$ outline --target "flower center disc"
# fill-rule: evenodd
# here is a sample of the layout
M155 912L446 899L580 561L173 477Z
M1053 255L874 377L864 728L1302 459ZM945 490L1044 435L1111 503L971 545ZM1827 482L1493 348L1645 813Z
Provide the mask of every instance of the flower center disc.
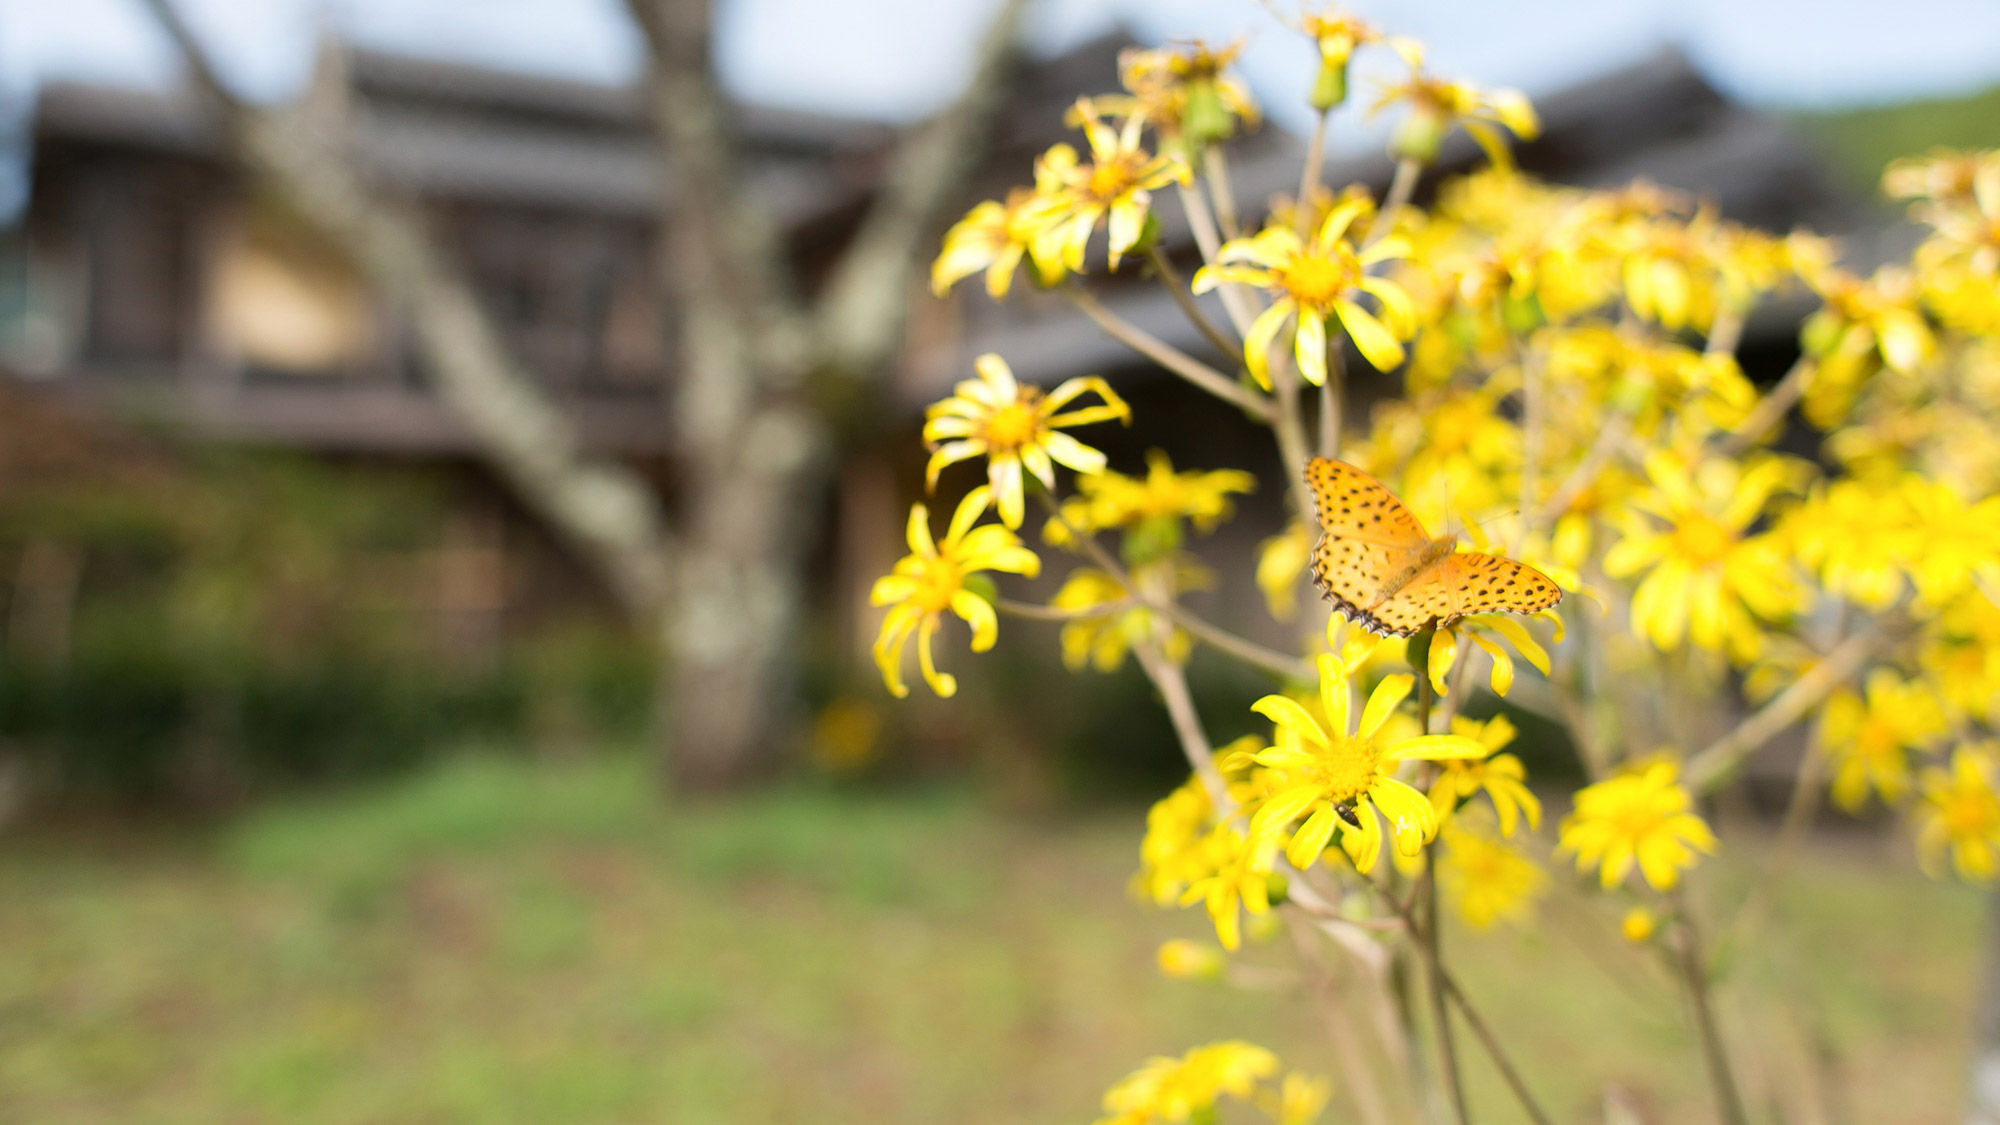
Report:
M1037 427L1036 417L1030 408L1024 404L1016 403L998 409L987 421L985 436L988 444L997 450L1013 450L1029 443L1034 437Z
M1323 788L1328 799L1337 803L1349 801L1367 791L1378 776L1377 754L1371 740L1336 738L1326 754L1320 756L1314 770L1314 778Z
M1676 540L1682 554L1699 565L1705 565L1718 561L1726 555L1733 541L1729 533L1713 519L1698 514L1689 516L1679 527L1676 533Z
M1324 311L1351 285L1352 275L1345 263L1320 256L1301 256L1284 270L1284 285L1294 298L1302 304Z

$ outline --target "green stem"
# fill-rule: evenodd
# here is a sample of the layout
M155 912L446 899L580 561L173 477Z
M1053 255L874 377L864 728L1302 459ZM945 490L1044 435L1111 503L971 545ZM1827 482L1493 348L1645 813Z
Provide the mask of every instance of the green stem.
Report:
M1469 1119L1447 1003L1441 948L1442 922L1437 891L1434 848L1426 848L1421 894L1425 920L1422 937L1432 1021L1438 1044L1443 1082L1456 1122L1465 1125ZM1426 669L1429 646L1434 636L1432 630L1424 630L1410 644L1409 657L1417 677L1417 707L1420 730L1429 734L1432 706L1432 691Z
M1714 1087L1721 1119L1727 1125L1748 1125L1748 1116L1729 1063L1728 1053L1714 1011L1706 970L1702 962L1698 934L1684 896L1676 895L1679 912L1676 959L1688 991L1711 1080Z

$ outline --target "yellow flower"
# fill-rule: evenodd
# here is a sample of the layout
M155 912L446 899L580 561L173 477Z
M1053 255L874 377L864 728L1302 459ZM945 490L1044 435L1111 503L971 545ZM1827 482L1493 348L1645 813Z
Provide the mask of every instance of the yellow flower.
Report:
M939 696L949 697L956 692L955 678L935 668L932 643L947 608L972 628L972 651L989 651L997 638L997 617L989 600L968 587L968 579L979 571L995 570L1033 577L1039 572L1039 559L1008 530L996 525L974 526L991 502L991 490L980 486L961 500L943 541L933 544L925 505L913 505L905 534L911 553L895 564L891 574L876 580L869 597L872 605L893 605L886 616L872 652L891 693L899 698L908 694L899 673L903 650L912 633L916 634L920 666L925 679Z
M1621 920L1621 933L1626 940L1634 944L1641 944L1651 939L1657 928L1658 920L1651 911L1643 907L1635 907L1628 911Z
M1227 242L1218 250L1216 262L1197 271L1191 287L1198 295L1227 282L1262 288L1277 298L1255 319L1245 337L1244 356L1247 368L1263 387L1271 389L1268 352L1289 324L1294 322L1292 346L1301 375L1315 385L1325 384L1328 319L1336 319L1369 362L1383 371L1391 370L1404 360L1403 343L1416 332L1415 314L1408 293L1396 283L1365 272L1374 263L1406 256L1408 244L1399 237L1382 238L1358 251L1345 237L1367 203L1351 199L1331 210L1308 243L1287 226L1269 225L1256 235ZM1386 324L1357 303L1354 297L1365 291L1380 300Z
M1272 617L1281 621L1290 620L1297 608L1297 592L1310 561L1313 544L1313 535L1302 521L1292 520L1282 532L1259 543L1255 580L1263 594Z
M1235 135L1237 119L1249 130L1258 126L1261 114L1247 85L1226 71L1243 49L1240 42L1218 50L1198 41L1185 46L1154 49L1129 48L1119 54L1120 82L1132 93L1142 115L1158 129L1168 146L1184 154Z
M1310 1125L1318 1119L1331 1095L1332 1083L1326 1078L1292 1071L1285 1076L1274 1104L1266 1104L1265 1109L1277 1125Z
M1180 897L1183 906L1202 901L1216 929L1219 941L1227 949L1234 951L1241 946L1240 908L1255 916L1268 913L1276 842L1250 840L1229 825L1216 825L1198 845L1209 870L1194 879Z
M1204 943L1182 939L1164 942L1158 949L1156 959L1162 973L1170 978L1192 980L1212 980L1220 978L1226 966L1226 960L1222 951Z
M1438 696L1448 694L1449 674L1463 648L1461 638L1468 639L1490 656L1492 661L1489 685L1495 694L1505 697L1511 689L1515 675L1513 659L1500 642L1485 635L1487 631L1496 634L1514 647L1518 653L1546 677L1552 668L1546 650L1535 641L1521 622L1503 613L1463 616L1434 632L1426 658L1427 675ZM1557 642L1563 637L1561 619L1551 609L1535 616L1555 622ZM1573 576L1559 576L1554 579L1566 585L1573 585Z
M1532 830L1540 826L1541 803L1525 785L1525 768L1515 755L1493 753L1513 740L1517 730L1503 714L1483 722L1455 716L1450 727L1453 733L1474 739L1492 755L1482 760L1455 760L1444 763L1443 770L1429 788L1429 797L1439 823L1447 823L1460 804L1484 790L1492 801L1502 835L1511 837L1523 816Z
M1132 594L1113 575L1091 567L1074 569L1049 604L1053 608L1077 615L1064 623L1058 636L1065 666L1075 671L1088 664L1103 673L1118 669L1132 645L1155 637L1155 613L1132 603ZM1167 600L1185 590L1205 587L1210 575L1180 555L1149 562L1133 569L1132 578L1150 598ZM1163 645L1166 655L1176 663L1185 663L1193 641L1183 629L1172 627Z
M1698 861L1695 853L1714 854L1718 844L1707 824L1691 810L1691 797L1677 781L1678 766L1672 761L1658 761L1639 770L1586 787L1576 794L1574 810L1564 821L1560 831L1559 850L1576 852L1578 871L1600 866L1600 882L1606 890L1624 881L1636 861L1644 880L1659 891L1673 888L1682 869L1690 868Z
M1214 809L1199 778L1192 777L1150 808L1140 850L1141 865L1133 883L1133 890L1161 906L1176 902L1187 886L1214 866L1198 849L1205 837Z
M1108 215L1108 265L1115 271L1123 255L1139 243L1150 207L1151 191L1172 182L1188 182L1189 172L1185 163L1170 156L1149 154L1139 145L1145 118L1136 112L1128 116L1122 128L1115 130L1102 120L1098 107L1089 99L1079 99L1072 111L1073 120L1085 131L1093 162L1082 165L1075 150L1067 144L1054 145L1043 157L1036 178L1061 185L1064 208L1061 218L1039 236L1031 250L1037 259L1061 262L1070 272L1083 272L1085 248L1099 221Z
M1421 49L1412 44L1398 42L1397 47L1412 70L1406 81L1386 87L1375 103L1374 112L1397 101L1407 103L1409 113L1392 135L1390 150L1392 157L1430 163L1436 159L1441 143L1453 126L1463 127L1483 149L1494 166L1505 168L1512 164L1504 138L1492 124L1502 125L1522 140L1534 140L1539 134L1539 122L1528 99L1520 91L1509 89L1483 90L1468 83L1441 80L1423 73Z
M1781 621L1798 608L1801 595L1787 554L1773 537L1745 534L1770 499L1794 472L1787 463L1770 457L1743 463L1715 457L1693 465L1657 449L1645 458L1652 491L1636 497L1622 522L1624 537L1604 558L1604 573L1618 579L1646 571L1631 600L1631 623L1634 634L1666 652L1679 648L1684 640L1711 651L1725 650L1740 663L1754 658L1762 642L1758 620ZM1650 513L1670 526L1660 531L1639 512Z
M1380 852L1382 833L1377 811L1388 818L1397 851L1412 857L1437 833L1437 819L1428 800L1419 791L1392 776L1404 761L1485 757L1488 748L1461 735L1421 735L1396 739L1384 737L1383 727L1415 684L1409 674L1386 676L1369 697L1355 729L1350 733L1349 669L1333 655L1319 657L1320 703L1327 721L1324 726L1294 699L1268 694L1252 707L1276 725L1276 744L1253 756L1265 769L1265 794L1250 822L1250 836L1257 841L1275 840L1297 817L1307 816L1287 846L1287 858L1302 871L1316 862L1341 825L1341 843L1360 872L1370 872Z
M1808 318L1801 330L1801 349L1818 363L1804 396L1804 413L1815 425L1828 428L1843 421L1864 381L1883 368L1904 376L1914 375L1935 350L1936 342L1917 304L1919 293L1914 276L1905 270L1885 266L1865 281L1837 268L1807 272L1806 281L1821 297L1824 305Z
M1960 709L1975 720L1991 724L2000 695L2000 607L1976 590L1969 590L1945 605L1927 625L1916 660L1927 678L1949 704Z
M979 379L959 382L952 396L929 407L922 436L933 452L927 467L927 487L933 487L943 467L982 455L988 457L988 479L1004 525L1019 528L1024 515L1023 468L1052 491L1055 486L1053 463L1062 464L1082 474L1098 473L1105 467L1104 454L1057 430L1117 418L1129 424L1132 412L1100 376L1069 378L1045 397L1037 387L1018 383L1003 358L989 352L974 360ZM1056 412L1087 391L1096 394L1102 403L1061 413Z
M931 284L934 295L942 296L958 281L984 269L988 294L996 301L1006 297L1015 271L1026 256L1039 281L1046 286L1060 281L1064 271L1060 260L1043 260L1032 256L1032 245L1061 215L1062 199L1044 192L1018 187L1009 193L1005 204L988 200L977 205L947 232L940 254L932 266Z
M1908 493L1897 480L1879 481L1839 480L1818 491L1786 517L1783 527L1802 563L1818 572L1821 584L1828 592L1868 609L1882 611L1894 604L1905 588L1905 573L1917 545Z
M1111 1088L1102 1101L1107 1115L1097 1125L1166 1125L1213 1118L1216 1102L1226 1095L1241 1101L1251 1101L1260 1083L1276 1076L1280 1069L1279 1060L1269 1051L1243 1041L1223 1041L1196 1048L1179 1057L1155 1057Z
M1995 746L1965 747L1953 754L1949 771L1934 767L1923 771L1920 797L1914 813L1920 863L1934 878L1941 872L1943 855L1949 850L1956 874L1968 881L1990 884L2000 873L2000 798L1994 790L1993 757Z
M1316 42L1321 58L1321 66L1308 101L1314 109L1324 112L1345 102L1348 92L1348 72L1353 53L1361 45L1384 41L1383 35L1371 25L1332 7L1317 14L1308 13L1301 18L1301 30Z
M1924 685L1904 681L1888 668L1876 668L1866 678L1865 697L1844 689L1829 697L1821 712L1818 741L1836 766L1831 793L1836 803L1852 813L1862 806L1871 790L1880 794L1886 804L1900 804L1911 784L1907 750L1922 749L1940 739L1947 731L1944 715L1933 693Z
M1932 606L1947 604L1967 589L1983 583L1990 598L2000 591L2000 496L1990 496L1969 505L1950 485L1913 476L1906 478L1905 492L1913 513L1912 532L1916 542L1911 576L1923 601Z
M1452 820L1440 830L1441 854L1438 869L1439 887L1469 925L1478 930L1488 930L1499 922L1519 923L1525 921L1546 886L1547 876L1539 866L1519 851L1460 820Z
M1142 555L1152 556L1179 547L1178 524L1184 518L1205 534L1234 513L1231 495L1252 492L1257 482L1252 474L1238 470L1176 472L1166 453L1155 448L1147 453L1148 471L1144 477L1134 477L1107 470L1081 477L1077 483L1079 495L1062 503L1063 520L1082 532L1119 528L1154 529L1162 541ZM1069 546L1069 534L1062 521L1052 520L1044 529L1044 538L1054 545ZM1175 532L1169 533L1161 524L1170 524Z

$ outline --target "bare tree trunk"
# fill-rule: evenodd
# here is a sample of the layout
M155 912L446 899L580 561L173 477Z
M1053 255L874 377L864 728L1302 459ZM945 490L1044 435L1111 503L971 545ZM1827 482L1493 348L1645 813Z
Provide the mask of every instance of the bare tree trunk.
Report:
M511 357L465 279L442 257L416 213L376 192L354 172L341 102L345 89L322 88L290 110L265 110L242 103L220 82L203 50L169 0L146 0L178 46L195 83L223 113L237 157L254 178L333 244L345 248L376 290L409 322L448 407L469 429L490 465L595 568L628 609L642 620L654 619L666 605L670 544L651 489L621 465L586 459L567 420Z
M683 343L678 422L689 487L667 649L671 655L668 736L675 781L690 788L728 787L766 770L792 725L804 584L803 563L830 480L831 434L804 392L808 374L866 380L877 376L897 352L920 247L963 180L1002 96L1024 2L1009 0L985 37L976 70L959 102L897 150L874 208L814 308L803 308L784 287L782 253L775 234L744 193L711 52L712 0L630 0L653 54L654 111L673 173L663 211L669 233L666 264Z
M1971 1054L1966 1125L2000 1125L2000 888L1989 893L1989 916L1985 927L1982 971L1984 978L1977 1011Z
M670 539L649 489L626 468L586 458L565 419L509 354L467 283L438 251L415 213L375 191L351 169L337 89L282 113L248 107L228 93L169 0L146 0L184 54L193 78L226 113L238 156L253 175L334 243L348 248L372 284L411 325L448 405L469 428L490 465L600 573L636 619L659 638L667 658L662 690L671 773L687 788L724 788L757 776L772 762L791 718L807 551L832 452L825 424L805 393L809 373L867 379L881 372L899 347L906 303L928 237L962 182L1002 97L1025 0L1007 0L985 38L965 96L893 153L880 196L814 309L788 294L778 235L742 190L724 102L712 71L710 0L628 0L653 52L656 117L671 158L672 185L662 203L672 316L684 342L674 399L686 482L683 537Z

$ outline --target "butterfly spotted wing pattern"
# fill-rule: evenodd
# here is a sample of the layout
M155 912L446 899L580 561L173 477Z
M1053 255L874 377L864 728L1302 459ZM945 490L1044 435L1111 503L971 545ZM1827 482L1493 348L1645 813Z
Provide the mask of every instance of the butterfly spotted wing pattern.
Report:
M1555 605L1563 597L1560 588L1534 568L1513 560L1489 554L1467 552L1444 555L1371 611L1388 632L1409 636L1432 624L1447 624L1465 615L1508 611L1529 616Z
M1315 581L1341 614L1379 634L1408 636L1469 614L1503 611L1532 615L1559 602L1562 592L1545 575L1519 562L1490 554L1448 552L1434 547L1420 521L1381 484L1359 470L1337 461L1317 457L1308 463L1305 476L1315 495L1323 534L1311 559Z
M1393 578L1410 572L1421 560L1430 538L1418 520L1388 489L1366 473L1342 462L1315 457L1306 465L1306 481L1314 493L1322 534L1313 552L1311 568L1316 584L1342 615L1380 634L1392 631L1368 608L1379 601L1381 592Z

